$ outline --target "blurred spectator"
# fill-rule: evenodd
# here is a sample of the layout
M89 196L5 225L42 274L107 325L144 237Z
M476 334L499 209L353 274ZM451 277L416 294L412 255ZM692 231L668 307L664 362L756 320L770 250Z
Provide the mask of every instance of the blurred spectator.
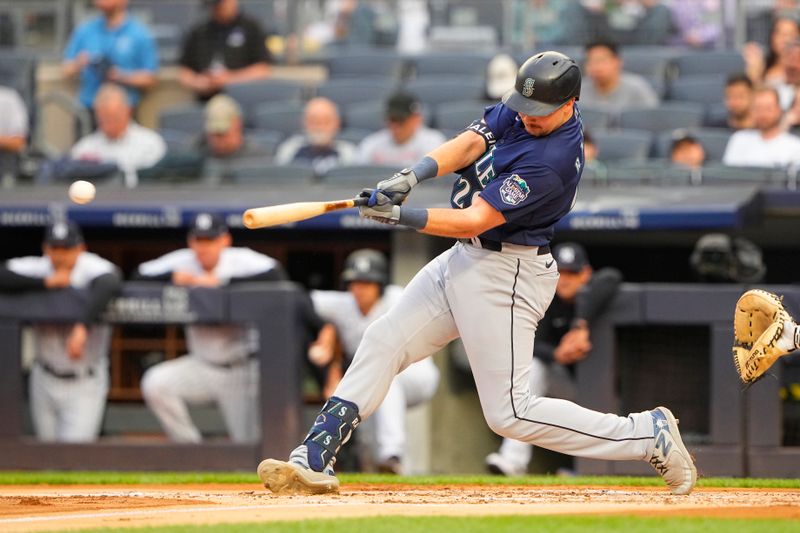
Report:
M430 16L426 0L405 0L398 4L398 20L397 51L402 54L414 55L424 52L427 47L427 34L430 23Z
M614 40L625 44L644 45L662 45L667 43L674 28L670 11L660 0L617 0L608 8L608 22L612 32L611 36Z
M675 140L672 144L670 158L671 164L691 169L698 169L702 167L706 158L705 150L701 143L695 138L690 135L682 135Z
M782 128L787 131L795 135L800 135L800 90L795 92L794 102L785 114L782 123Z
M553 254L559 273L555 296L538 326L529 375L530 388L534 398L543 396L575 400L577 393L575 374L577 365L592 353L591 327L606 311L616 295L622 279L621 273L613 268L604 268L593 272L586 250L578 243L566 242L553 247ZM534 448L529 444L505 438L498 452L486 456L486 464L490 472L508 476L518 476L526 473Z
M781 104L783 109L789 109L794 102L796 93L800 90L800 39L789 42L786 45L783 59L784 63L784 78L781 82L774 84L778 90L780 96Z
M734 133L728 143L723 158L723 163L730 166L783 167L793 164L800 163L800 138L785 132L781 127L782 114L777 91L769 86L755 91L753 106L753 117L756 129L742 130Z
M742 52L746 67L746 72L754 83L766 82L779 84L785 81L785 55L788 43L800 39L800 22L793 18L784 17L776 19L770 33L768 52L765 54L761 45L750 41L744 45Z
M770 0L772 5L747 16L746 27L747 32L746 39L749 42L753 42L758 43L764 46L768 46L771 34L776 20L780 18L791 18L800 16L800 0ZM749 6L742 6L746 8Z
M402 167L412 165L430 151L440 145L446 140L443 134L424 125L421 104L416 97L408 93L398 92L391 96L386 103L386 115L387 127L364 138L358 149L358 158L361 163L366 164L397 166Z
M516 61L509 55L505 53L501 53L494 56L489 62L487 66L486 83L486 97L490 100L500 100L504 94L514 87L518 68Z
M210 10L210 18L198 24L191 29L183 44L180 63L179 79L181 84L202 99L206 99L223 90L228 84L263 79L269 76L271 57L266 47L265 34L258 22L242 13L239 8L238 0L204 0L203 4Z
M95 6L102 14L82 24L73 32L65 51L62 72L68 79L80 74L79 100L89 111L93 107L98 90L106 82L112 82L125 86L131 105L135 108L140 101L141 91L155 85L158 66L157 47L149 29L126 13L128 0L94 0Z
M584 167L584 177L591 179L600 179L602 180L607 178L607 169L604 163L598 159L599 149L592 134L588 131L584 131L584 156L585 160Z
M356 157L356 147L352 143L335 139L341 127L340 117L335 103L326 98L319 97L311 100L305 106L303 119L304 133L290 137L279 146L275 158L277 164L297 163L311 165L318 176L324 175L329 169L341 165L354 164Z
M678 34L672 40L675 45L683 44L698 49L711 49L720 44L723 29L722 16L722 10L723 4L722 0L671 0L670 6L673 24Z
M44 255L14 258L0 266L0 291L9 292L56 290L69 288L86 290L88 294L83 310L83 318L75 323L42 323L34 325L35 354L29 380L30 407L33 424L37 438L43 441L86 442L96 440L100 432L109 384L108 359L111 335L111 326L96 323L120 284L122 278L112 263L86 250L82 234L78 226L70 222L57 222L47 228L42 248Z
M185 328L188 355L157 364L146 371L141 380L142 393L147 404L154 412L168 436L174 441L196 443L202 441L201 433L191 420L188 409L189 405L216 403L219 407L231 438L235 442L254 442L260 435L258 400L259 364L256 356L259 342L257 333L248 325L190 325ZM169 282L175 285L187 287L220 287L239 282L286 280L282 266L274 259L245 247L232 247L232 238L222 218L209 213L199 213L193 221L187 237L188 246L142 264L137 268L136 279Z
M4 117L0 122L0 179L4 182L14 179L18 171L19 154L26 148L29 125L27 110L23 100L17 91L11 88L0 86L0 117Z
M696 243L689 260L690 266L697 281L705 283L758 283L762 282L766 273L766 267L761 249L746 238L718 233L709 233L700 237Z
M516 0L513 4L513 13L512 20L514 36L514 42L520 45L524 49L545 49L551 45L566 44L567 33L574 25L567 26L564 11L568 6L560 0ZM582 9L578 5L578 10Z
M729 77L726 83L724 101L726 112L726 116L712 117L707 121L707 126L725 128L736 131L737 130L752 128L754 125L752 115L752 108L753 94L754 90L752 81L744 74L734 74Z
M153 166L165 156L166 144L158 133L140 125L132 120L132 110L125 90L118 86L110 83L102 86L97 93L95 105L95 112L98 130L79 140L71 150L70 154L73 159L100 162L112 162L127 175L141 169Z
M587 45L585 69L587 74L583 81L580 100L582 104L617 112L628 109L656 107L659 102L657 94L643 77L623 71L623 62L619 54L616 44L608 42L597 42Z

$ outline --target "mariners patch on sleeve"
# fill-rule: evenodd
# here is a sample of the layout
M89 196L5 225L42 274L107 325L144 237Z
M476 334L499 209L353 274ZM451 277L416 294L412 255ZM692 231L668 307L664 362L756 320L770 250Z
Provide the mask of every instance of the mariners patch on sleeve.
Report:
M504 180L503 184L499 187L500 196L503 202L509 205L517 205L524 201L528 196L530 192L530 189L526 181L516 174L514 174Z

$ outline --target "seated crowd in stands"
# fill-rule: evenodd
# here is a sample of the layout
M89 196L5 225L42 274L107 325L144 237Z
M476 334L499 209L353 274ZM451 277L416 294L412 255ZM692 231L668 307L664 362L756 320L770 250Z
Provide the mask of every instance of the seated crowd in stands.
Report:
M513 83L514 68L530 54L471 55L479 69L465 61L448 62L446 53L436 67L421 68L426 56L383 56L383 62L395 62L395 67L379 78L368 69L340 74L332 60L327 78L312 84L277 78L263 28L272 22L245 13L237 0L203 0L201 21L186 28L177 58L179 83L193 98L194 105L181 104L185 126L150 130L134 121L146 92L155 86L160 54L151 30L133 15L128 0L93 0L99 14L77 25L65 50L61 72L78 81L78 102L90 112L95 132L83 132L68 156L82 165L44 165L38 182L70 178L89 161L115 164L126 176L161 163L169 173L168 155L197 159L187 177L202 177L214 182L236 181L237 170L289 165L310 167L318 180L339 166L363 165L403 167L474 120ZM800 123L800 1L780 0L768 9L748 11L748 42L739 53L725 48L732 34L721 14L731 6L729 0L687 1L628 0L619 2L530 0L521 21L528 26L529 49L562 48L583 65L584 77L580 102L585 128L591 131L599 149L598 160L610 166L629 160L671 160L674 132L686 130L704 152L704 162L787 167L795 163L793 156L762 157L768 146L794 146ZM369 2L351 1L310 17L327 24L327 31L313 25L315 38L328 45L334 59L341 45L377 45L388 37L376 30L378 17L388 15ZM4 88L0 93L0 172L13 174L31 136L25 102L32 101ZM401 42L412 34L424 40L431 17L416 9L395 13L397 49L416 48ZM778 127L768 127L756 120L755 95L766 101L763 87L775 87L779 100L768 121L778 118ZM728 156L747 135L759 142L749 144L744 162ZM352 120L369 108L383 114L383 121ZM727 133L749 130L731 138L728 150L719 147ZM625 139L636 138L636 149L623 150ZM453 79L463 84L464 91L454 91ZM465 112L454 121L454 107ZM417 51L425 51L426 42L415 44ZM473 82L484 87L476 93ZM161 118L172 110L161 109Z

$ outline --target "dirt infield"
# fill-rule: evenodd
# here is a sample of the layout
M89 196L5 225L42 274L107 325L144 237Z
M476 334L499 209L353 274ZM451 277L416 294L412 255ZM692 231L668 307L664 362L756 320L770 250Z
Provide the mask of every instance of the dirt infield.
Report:
M551 514L629 514L653 516L698 516L740 518L800 518L800 490L762 489L699 489L689 496L673 496L661 488L547 486L417 486L364 484L344 486L338 495L323 496L274 496L256 485L26 486L0 486L0 531L8 532L65 530L98 527L129 527L174 524L201 524L388 515L440 515L445 516Z

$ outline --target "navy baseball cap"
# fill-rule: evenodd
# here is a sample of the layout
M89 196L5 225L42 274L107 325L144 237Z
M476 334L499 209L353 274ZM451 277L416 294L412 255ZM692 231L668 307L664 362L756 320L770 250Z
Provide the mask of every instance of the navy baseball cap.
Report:
M412 94L404 92L398 92L389 97L386 103L386 117L392 121L404 121L412 115L422 112L422 106L418 99Z
M84 239L81 231L78 225L70 221L59 221L50 225L46 228L44 240L45 244L54 247L72 248L84 243Z
M584 267L589 265L588 256L585 249L579 244L571 242L567 242L554 247L553 252L553 257L557 260L558 269L571 272L580 272Z
M202 238L213 239L228 232L228 227L219 215L208 213L199 213L193 221L189 231L189 236L195 238Z

